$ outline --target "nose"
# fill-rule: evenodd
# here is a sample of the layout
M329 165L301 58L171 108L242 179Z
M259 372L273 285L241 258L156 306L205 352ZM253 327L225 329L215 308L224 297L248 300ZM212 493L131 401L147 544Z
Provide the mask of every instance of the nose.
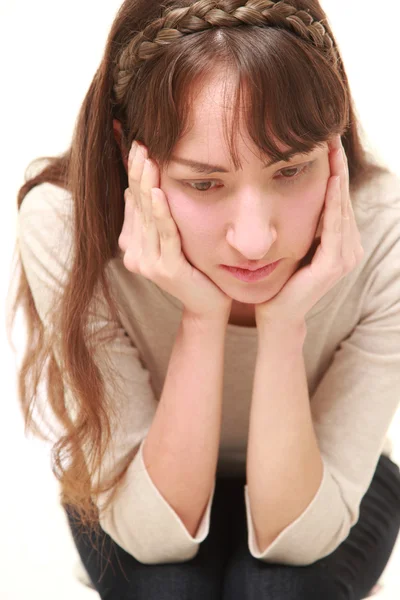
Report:
M276 229L272 222L270 211L264 198L258 201L247 202L243 204L242 208L235 216L228 229L226 238L229 244L239 253L241 257L250 260L262 260L271 254L270 250L277 237Z

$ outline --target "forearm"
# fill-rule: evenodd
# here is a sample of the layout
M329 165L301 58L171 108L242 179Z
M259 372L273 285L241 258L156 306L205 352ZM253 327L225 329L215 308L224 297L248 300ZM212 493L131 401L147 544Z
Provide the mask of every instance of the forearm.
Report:
M143 447L144 462L154 483L162 495L180 517L191 535L195 535L211 494L216 474L221 427L224 350L227 321L208 323L195 322L184 314L174 345L161 397L157 411Z
M258 353L256 362L250 418L247 457L247 481L251 512L259 548L261 553L271 544L281 531L296 519L310 503L319 488L323 474L323 465L312 421L306 374L302 350L306 331L305 325L290 333L269 328L259 330Z

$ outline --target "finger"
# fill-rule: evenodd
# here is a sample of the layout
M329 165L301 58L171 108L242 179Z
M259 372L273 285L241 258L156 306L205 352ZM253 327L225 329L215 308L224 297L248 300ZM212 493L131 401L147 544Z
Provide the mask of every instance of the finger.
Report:
M345 162L345 158L343 146L341 145L340 151L337 157L337 161L338 171L340 175L341 210L342 214L342 244L341 253L342 263L345 268L353 267L354 257L353 225L349 209L350 201L350 197L348 181L347 166Z
M348 161L343 145L340 147L342 148L343 156L342 161L344 177L343 178L343 187L345 191L345 200L343 207L344 211L344 215L350 219L351 227L354 234L358 231L356 222L354 212L350 191L350 181Z
M364 254L363 248L361 244L361 237L358 228L354 212L350 191L350 181L348 159L342 143L341 145L342 153L343 185L345 192L343 207L344 211L344 222L346 231L342 234L347 238L347 250L344 248L343 256L344 260L349 261L349 264L353 266L360 261Z
M159 188L159 173L157 164L153 161L147 158L144 162L143 170L140 185L140 193L142 206L143 222L145 227L147 227L154 223L153 218L151 188Z
M341 136L337 135L334 139L331 145L332 149L332 154L331 174L340 173L341 178L343 225L342 240L349 240L352 248L353 256L349 250L343 249L342 256L345 260L354 261L353 255L357 261L361 259L364 254L363 248L361 244L361 237L357 225L354 213L349 186L350 182L348 159L342 143ZM340 148L343 154L338 161L338 165L336 165L334 153L334 148ZM346 241L346 247L349 248L349 245ZM336 168L338 166L338 171Z
M340 142L339 137L335 137L330 147L329 156L330 176L333 177L341 175L338 166L337 156L340 149Z
M340 134L336 135L328 142L328 144L329 152L333 153L334 151L339 149L341 142L341 138Z
M160 253L163 264L169 273L173 275L173 270L182 251L180 235L175 222L172 216L166 196L161 189L152 189L153 209L153 215L157 222L158 230L160 238Z
M134 204L131 192L129 188L127 188L124 193L124 199L125 203L124 212L124 218L122 230L120 236L120 240L123 244L126 247L121 249L125 250L130 240L133 233L134 213L135 211Z
M349 171L348 160L341 138L340 139L340 146L342 150L343 154L343 158L345 167L345 170L348 183L349 181Z
M337 159L338 173L340 176L341 180L342 202L343 200L342 209L342 214L344 218L349 218L349 206L350 202L349 185L348 169L347 162L347 158L342 144L340 141L340 152Z
M326 261L328 268L332 269L336 269L341 262L342 230L341 199L340 179L336 177L331 178L328 182L324 221L321 238L321 251L324 258L324 262Z
M140 218L142 218L142 214L143 210L140 195L140 184L142 176L144 165L144 161L147 156L147 149L141 145L137 146L136 154L132 157L132 161L128 170L128 178L129 188L132 194L133 202L138 211Z
M341 139L339 135L338 140L339 147L342 153L338 162L339 170L338 172L341 177L341 187L343 196L341 197L344 201L342 207L343 215L350 217L352 211L352 207L349 188L350 181L349 174L348 159Z
M123 225L119 240L119 244L122 250L125 252L132 235L133 231L134 200L131 188L128 186L124 192L124 200L125 204L124 209L124 218ZM133 142L128 157L128 182L132 163L137 150L137 144Z
M344 265L348 267L353 267L354 259L354 243L353 230L354 232L353 224L354 218L349 216L348 209L344 209L347 210L347 215L342 213L342 248L341 253L343 266ZM343 200L343 193L341 193L342 197L342 204L345 205L349 202L346 198L346 192Z
M339 174L337 162L337 157L339 141L338 136L332 140L328 157L330 166L330 172L331 176L328 181L326 192L321 226L318 227L318 231L321 231L321 235L320 250L318 254L321 258L323 263L321 268L325 272L327 262L329 269L334 262L341 260L341 217L340 194L340 181L335 179Z
M144 261L150 266L154 266L155 262L160 258L161 252L159 224L157 219L153 212L152 203L151 188L158 182L157 167L150 161L146 160L144 166L140 189L140 194L142 202L143 216L141 223L142 255Z

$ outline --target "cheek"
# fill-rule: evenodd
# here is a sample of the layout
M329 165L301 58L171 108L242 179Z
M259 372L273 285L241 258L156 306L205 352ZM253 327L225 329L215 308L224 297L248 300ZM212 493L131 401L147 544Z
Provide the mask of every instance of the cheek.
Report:
M204 253L215 248L214 232L217 236L217 229L215 215L211 209L199 201L194 200L179 190L170 188L169 191L166 186L162 188L167 197L172 217L177 225L181 239L183 251L188 258L195 258L199 252Z
M297 240L296 245L301 252L306 252L314 238L324 204L326 189L326 183L320 178L299 192L295 202L291 202L287 204L285 212L282 216L283 222L288 226L284 228L292 241Z
M172 216L178 227L183 234L188 231L196 231L201 234L208 229L211 219L211 214L208 215L206 211L197 203L190 199L187 195L174 191L167 192L164 190L167 196L168 202Z

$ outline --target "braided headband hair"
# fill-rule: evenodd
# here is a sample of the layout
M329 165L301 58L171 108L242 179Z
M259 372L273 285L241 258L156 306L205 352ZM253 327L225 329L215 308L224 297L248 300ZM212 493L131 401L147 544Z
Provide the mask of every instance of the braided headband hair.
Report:
M223 2L214 0L198 0L189 6L181 8L168 7L160 18L146 26L144 30L135 35L121 54L114 72L114 82L113 93L117 104L123 100L132 77L132 65L137 66L142 62L156 57L157 53L165 46L186 35L206 30L211 28L247 26L274 27L283 28L293 32L325 53L333 62L337 62L337 53L332 39L326 30L322 21L315 21L309 10L299 10L283 1L263 0L247 0L230 11L222 10Z

